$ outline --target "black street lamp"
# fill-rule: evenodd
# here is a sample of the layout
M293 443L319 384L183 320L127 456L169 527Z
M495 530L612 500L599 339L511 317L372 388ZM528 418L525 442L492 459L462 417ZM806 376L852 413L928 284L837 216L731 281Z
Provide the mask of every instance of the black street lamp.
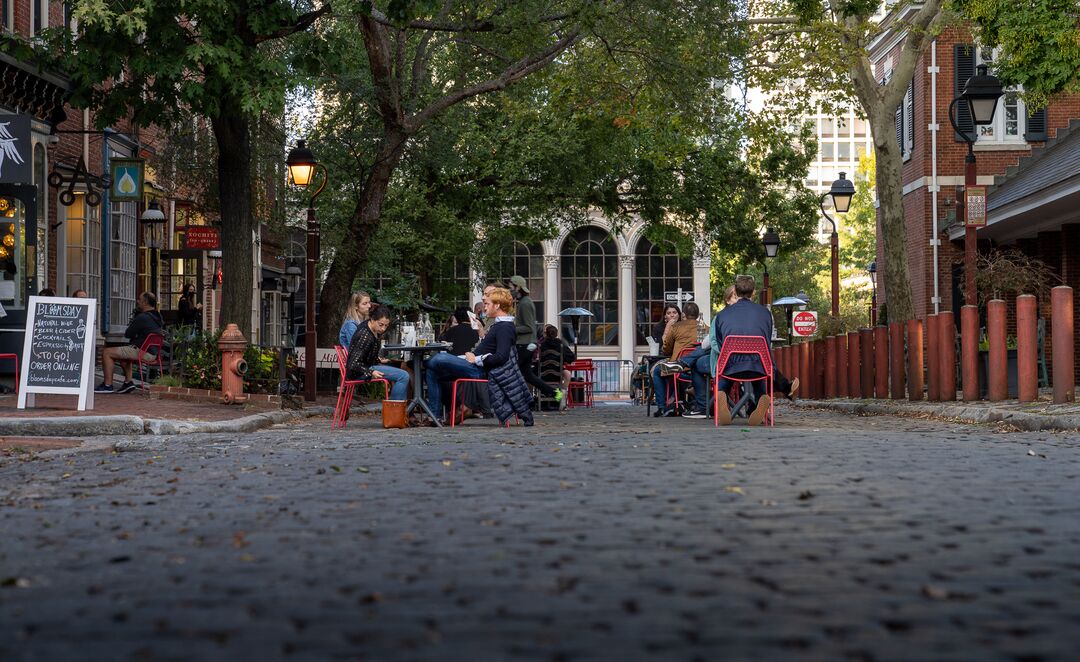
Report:
M825 210L825 200L831 196L833 204L833 208L836 213L848 213L855 192L854 182L846 179L846 173L840 171L839 178L832 183L830 190L822 195L819 203L822 213L831 224L832 230L830 238L831 252L831 298L832 308L831 313L834 318L839 318L839 258L838 235L835 221Z
M151 201L139 218L143 233L143 242L149 251L150 271L150 291L158 296L158 251L164 247L166 218L159 205L156 201Z
M762 305L768 305L771 299L768 266L768 258L776 258L780 245L780 237L770 226L762 237L762 243L765 249L766 257L763 263L764 265L763 288L761 295L761 301Z
M871 327L877 326L876 297L877 265L876 266L876 260L869 263L867 268L870 278L872 286L872 297L870 309L870 323Z
M311 150L307 148L304 140L299 140L296 147L289 152L286 161L292 183L302 188L308 189L317 171L321 171L323 175L321 183L310 198L307 213L307 254L305 332L305 400L312 402L316 400L316 355L315 306L315 292L316 266L319 259L319 229L314 204L316 199L325 187L328 180L328 175L325 168L317 162Z
M964 171L966 192L977 185L977 168L973 147L978 134L962 131L958 125L958 105L962 103L967 110L976 130L980 126L992 124L998 101L1004 92L998 78L988 74L986 65L978 65L976 75L968 79L960 96L953 99L949 107L949 119L955 131L968 146ZM965 247L964 267L965 277L965 304L961 310L961 355L963 394L964 399L970 401L978 398L978 330L979 324L975 280L977 237L976 233L977 227L969 222L968 205L964 203Z

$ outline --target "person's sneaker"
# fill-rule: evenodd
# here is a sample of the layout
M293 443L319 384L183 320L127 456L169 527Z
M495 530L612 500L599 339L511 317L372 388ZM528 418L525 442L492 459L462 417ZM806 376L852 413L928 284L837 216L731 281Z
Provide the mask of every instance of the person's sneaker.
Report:
M133 381L127 381L122 384L119 388L114 391L117 393L128 393L136 390L136 386Z
M702 419L707 418L706 411L693 408L685 412L682 416L683 418L694 419Z
M665 410L662 416L665 417L675 417L679 415L675 408Z
M718 409L717 423L724 425L730 425L732 421L731 412L727 400L726 394L722 392L718 394L717 403L717 411Z
M653 413L653 417L663 417L665 413L665 409L656 409Z
M560 388L556 388L554 391L554 399L561 404L565 397L565 392Z
M686 366L678 362L673 361L661 363L660 372L661 376L668 376L689 370Z
M791 382L789 392L784 396L790 401L794 402L794 396L798 389L800 384L799 378L795 377Z
M110 394L115 392L112 385L107 385L103 383L96 386L94 390L95 393L110 393Z
M748 424L752 426L757 426L762 424L765 419L770 407L771 401L771 397L768 395L763 395L759 398L755 408L748 418Z

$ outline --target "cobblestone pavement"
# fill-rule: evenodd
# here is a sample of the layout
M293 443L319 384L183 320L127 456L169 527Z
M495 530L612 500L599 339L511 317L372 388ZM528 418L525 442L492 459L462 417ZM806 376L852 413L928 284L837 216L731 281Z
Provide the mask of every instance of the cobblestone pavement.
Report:
M887 417L852 418L828 412L783 410L777 429L713 428L711 422L645 418L640 407L609 407L540 416L536 428L501 429L484 420L453 430L381 431L373 418L355 417L344 432L331 434L326 419L250 434L127 439L124 452L92 451L0 460L0 660L410 659L515 660L633 659L1012 660L1074 659L1080 644L1080 440L1074 435L1000 433L991 428Z

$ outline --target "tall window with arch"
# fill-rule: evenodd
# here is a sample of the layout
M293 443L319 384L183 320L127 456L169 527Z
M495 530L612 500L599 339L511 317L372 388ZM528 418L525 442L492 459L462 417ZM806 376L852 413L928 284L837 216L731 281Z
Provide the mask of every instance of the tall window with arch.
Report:
M504 265L501 280L507 285L511 276L519 275L525 278L530 297L535 304L537 325L541 325L545 322L544 311L545 292L544 275L543 248L540 243L527 243L515 240L511 243L509 256Z
M666 292L693 291L693 269L692 262L677 255L674 246L669 243L655 243L643 237L638 243L635 259L636 275L635 306L636 345L646 345L646 338L651 334L653 325L662 319Z
M618 343L618 280L617 246L608 232L595 226L586 226L577 229L568 236L562 247L561 308L582 307L592 312L593 317L582 318L579 330L579 345L614 346Z

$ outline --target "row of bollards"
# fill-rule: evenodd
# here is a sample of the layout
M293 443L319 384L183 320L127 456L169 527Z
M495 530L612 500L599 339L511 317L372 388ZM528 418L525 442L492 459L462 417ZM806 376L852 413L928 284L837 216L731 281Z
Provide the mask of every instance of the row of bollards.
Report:
M925 320L908 320L779 348L774 352L779 370L788 377L799 377L802 398L882 398L923 400L925 368L927 397L931 401L955 401L957 396L957 374L959 369L963 400L972 401L981 398L978 343L979 320L976 306L964 306L961 311L961 336L957 335L956 321L951 311L931 315ZM1069 286L1053 287L1051 298L1052 374L1054 404L1072 401L1075 387L1073 293ZM1016 298L1017 396L1024 403L1038 398L1037 302L1035 296L1023 295ZM992 299L987 306L987 339L989 345L985 373L987 399L994 401L1006 400L1009 394L1006 301ZM959 343L958 337L974 338L973 342Z

